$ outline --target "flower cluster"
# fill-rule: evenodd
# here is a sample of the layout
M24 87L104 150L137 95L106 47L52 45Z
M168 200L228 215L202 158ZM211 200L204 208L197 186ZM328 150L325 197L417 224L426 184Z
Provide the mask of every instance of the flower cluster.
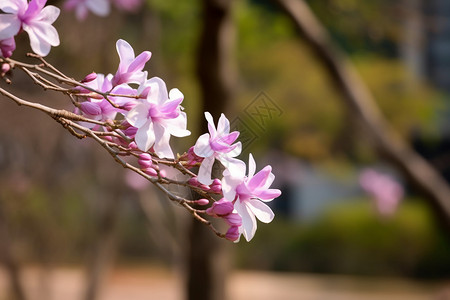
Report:
M64 4L64 8L68 10L74 10L76 15L77 19L83 20L88 16L89 11L98 16L107 16L110 12L111 8L111 4L115 5L117 9L130 12L135 12L139 9L142 4L142 0L66 0Z
M157 164L162 159L168 159L177 164L181 164L191 177L186 184L192 188L205 193L210 198L193 201L199 205L208 205L211 200L213 205L203 212L213 217L221 218L230 226L224 237L237 242L242 234L248 242L253 238L257 227L256 219L269 224L275 216L266 203L282 194L279 190L269 188L275 178L269 165L257 173L255 161L251 154L249 158L248 176L246 173L246 164L237 158L242 148L241 142L236 142L240 133L236 131L230 132L230 122L222 113L216 126L210 112L204 112L209 131L200 136L192 147L184 154L176 157L170 145L170 136L183 137L191 135L187 128L187 117L181 105L184 95L176 88L167 91L166 85L162 79L155 77L148 79L147 72L142 70L152 54L147 50L136 56L130 44L123 40L118 40L116 46L120 59L119 66L116 73L107 75L94 73L89 74L81 81L84 85L76 87L78 112L86 118L116 125L121 131L121 137L114 137L116 143L130 150L138 159L139 169L149 176L161 179L170 180ZM225 171L217 178L212 178L213 165L217 162L223 165ZM84 125L107 131L111 128L93 123ZM220 201L214 201L213 195L220 196ZM192 172L193 167L198 167L198 174ZM112 139L111 135L103 138Z
M269 165L256 173L256 165L251 154L249 158L248 174L246 175L246 164L237 158L241 153L242 145L237 139L240 133L236 131L230 132L230 122L222 113L216 126L210 112L204 112L209 132L201 135L185 154L175 156L170 144L170 137L185 137L191 134L187 127L187 116L181 105L184 99L182 92L175 88L168 91L165 82L159 77L148 78L147 72L143 70L151 55L150 51L145 51L136 56L130 44L123 40L117 40L116 47L120 61L117 71L113 74L90 73L78 83L71 82L72 88L66 90L75 106L75 115L83 131L96 136L112 155L130 156L137 158L137 166L132 166L131 169L157 184L177 184L189 187L205 197L199 200L189 200L172 195L166 190L170 198L189 206L190 211L201 220L199 213L222 219L230 226L227 233L218 235L237 242L242 234L248 242L252 239L257 228L256 219L269 224L275 216L267 203L282 194L279 190L269 188L275 178ZM45 6L46 0L1 0L0 8L0 55L6 58L10 57L15 49L15 35L24 30L29 34L32 50L38 55L45 56L49 53L51 46L59 45L58 33L52 25L59 15L59 9L51 5ZM124 9L130 10L140 4L140 0L67 0L66 8L75 9L78 18L84 18L89 10L99 15L106 15L109 11L110 1ZM160 168L160 164L173 167L190 177L186 182L179 182L167 175L164 168ZM221 164L225 170L216 179L213 175L212 170L215 163ZM201 206L212 205L205 210L192 209L191 204ZM4 63L1 71L3 75L9 71L10 64ZM193 172L197 167L198 173Z
M29 37L32 50L37 54L41 56L45 56L49 53L51 46L58 46L60 42L58 34L56 30L52 25L58 17L60 12L59 8L51 5L45 6L47 0L31 0L28 4L27 0L2 0L0 3L0 9L3 13L0 16L0 54L4 57L10 57L16 47L14 37L22 31L27 32Z

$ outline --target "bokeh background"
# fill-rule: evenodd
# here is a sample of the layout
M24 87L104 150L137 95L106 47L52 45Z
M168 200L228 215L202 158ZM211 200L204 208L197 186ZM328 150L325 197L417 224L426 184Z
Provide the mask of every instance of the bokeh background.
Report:
M87 140L77 140L46 115L2 101L0 122L0 299L199 299L450 299L450 245L448 221L395 164L376 150L365 129L345 104L329 73L274 0L201 1L146 0L136 13L127 13L113 9L108 17L89 15L85 21L78 21L72 12L63 11L55 24L61 39L61 46L53 48L47 59L65 73L79 80L90 72L115 73L119 60L114 46L118 38L126 39L138 53L148 49L153 55L146 68L150 75L164 78L169 88L178 87L185 95L184 106L188 116L188 128L195 134L174 143L180 153L187 150L201 133L204 107L223 107L234 128L240 130L244 149L241 158L245 161L252 152L259 168L271 164L277 179L273 186L282 190L283 195L271 203L277 217L270 225L260 223L253 241L235 244L218 240L211 232L197 233L190 217L150 186L131 177L99 147ZM449 107L450 79L450 3L446 0L381 0L377 1L345 0L313 0L307 2L334 42L350 60L369 89L391 126L448 181L450 177ZM226 95L205 99L199 67L207 56L199 56L206 19L220 20L225 13L227 27L218 51L224 61ZM369 168L388 174L404 188L404 196L393 214L381 215L375 199L364 191L359 182L361 171ZM8 88L21 97L70 110L69 100L60 95L44 91L16 71ZM21 60L29 49L27 35L20 35L13 58ZM215 279L207 285L191 283L202 276ZM193 253L207 262L193 264ZM215 291L196 294L192 288ZM61 8L62 1L47 1Z

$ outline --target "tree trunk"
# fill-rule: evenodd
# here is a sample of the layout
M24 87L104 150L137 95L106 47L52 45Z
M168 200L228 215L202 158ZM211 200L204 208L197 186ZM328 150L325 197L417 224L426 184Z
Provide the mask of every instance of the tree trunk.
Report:
M447 227L450 226L450 188L447 183L437 171L423 158L418 154L392 130L376 105L372 95L352 65L350 61L334 44L326 31L303 0L275 0L292 20L298 30L319 60L323 64L339 90L343 95L344 104L355 117L362 121L376 146L393 164L403 171L415 186L431 201L440 217Z
M228 0L221 1L217 0L203 0L203 25L197 53L197 73L200 85L202 105L202 111L209 111L217 122L220 114L226 111L227 105L233 97L234 71L232 63L232 51L234 43L234 29L231 15L232 1ZM226 247L227 241L218 239L207 227L193 219L190 235L190 247L187 270L187 300L225 300L225 279L228 264ZM207 132L207 123L202 114L200 121L202 133ZM213 174L220 175L219 167L214 169Z

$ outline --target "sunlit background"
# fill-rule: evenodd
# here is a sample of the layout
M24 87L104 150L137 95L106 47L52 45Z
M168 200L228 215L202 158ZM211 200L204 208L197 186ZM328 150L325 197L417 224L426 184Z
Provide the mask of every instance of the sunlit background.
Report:
M271 224L258 223L258 231L250 244L243 240L236 244L220 240L221 255L211 261L223 269L224 299L351 299L450 299L450 244L448 222L396 165L376 151L365 129L349 110L326 70L283 12L270 0L238 0L232 6L233 27L228 36L232 44L233 96L226 113L234 129L240 130L244 150L240 158L247 162L249 152L256 158L258 170L270 163L276 176L274 186L284 193L270 204L277 216ZM187 299L185 288L191 217L148 185L138 182L95 144L87 140L77 140L46 115L3 101L0 113L0 252L0 299L19 299L17 289L24 289L27 299L134 299ZM347 0L309 0L308 4L336 43L350 59L393 128L445 178L450 181L450 97L450 3L446 0L381 0L377 1ZM125 13L114 9L106 18L90 14L84 21L77 20L73 12L63 11L55 26L60 34L61 46L53 48L47 60L78 81L90 72L115 73L119 61L115 48L116 39L123 38L133 45L136 54L148 49L153 55L146 68L150 75L164 78L169 88L177 87L185 94L183 105L188 115L188 127L194 134L173 143L181 154L194 144L203 118L195 58L203 20L202 1L147 0L137 13ZM393 205L384 203L364 188L361 174L368 170L387 176L403 191ZM17 72L11 87L17 95L69 110L70 102L60 95L43 91ZM21 34L13 58L20 59L29 51L28 38ZM61 1L48 1L61 8Z

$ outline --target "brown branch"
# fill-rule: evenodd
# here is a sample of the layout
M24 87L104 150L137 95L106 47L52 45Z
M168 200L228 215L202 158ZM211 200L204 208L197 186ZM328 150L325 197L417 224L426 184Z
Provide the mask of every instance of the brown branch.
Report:
M323 27L303 0L275 0L284 10L294 23L303 38L312 49L314 53L324 65L330 76L343 96L344 103L350 111L362 121L377 147L395 165L404 171L410 179L434 204L445 219L446 224L450 225L450 187L437 171L423 158L419 155L392 130L376 105L372 95L352 65L350 61L335 45Z

